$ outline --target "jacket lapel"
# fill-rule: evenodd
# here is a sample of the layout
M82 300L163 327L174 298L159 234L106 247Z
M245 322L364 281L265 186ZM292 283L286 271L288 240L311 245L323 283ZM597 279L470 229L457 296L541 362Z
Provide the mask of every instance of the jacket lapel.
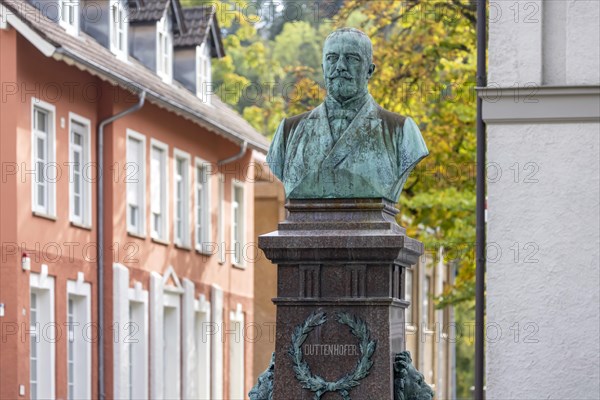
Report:
M312 111L309 116L300 122L294 132L291 133L287 147L292 152L286 156L286 161L287 175L296 177L293 187L289 189L290 194L294 188L300 184L307 175L320 169L321 162L330 151L333 146L333 140L328 121L324 104L321 104Z

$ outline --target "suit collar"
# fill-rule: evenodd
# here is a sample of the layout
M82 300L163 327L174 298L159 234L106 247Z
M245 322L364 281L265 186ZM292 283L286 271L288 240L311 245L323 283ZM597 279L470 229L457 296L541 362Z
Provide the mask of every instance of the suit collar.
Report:
M358 111L361 116L368 119L378 119L378 105L370 94L367 94L367 99L365 103L362 108ZM324 101L309 114L308 119L323 119L327 120L327 111L326 106Z

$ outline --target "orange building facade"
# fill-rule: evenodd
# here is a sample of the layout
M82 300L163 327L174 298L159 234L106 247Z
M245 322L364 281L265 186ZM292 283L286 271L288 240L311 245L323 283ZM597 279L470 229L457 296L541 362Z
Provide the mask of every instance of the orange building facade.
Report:
M213 94L201 63L224 54L216 21L210 13L194 10L205 18L200 24L176 2L165 2L160 15L122 21L113 18L105 22L111 45L103 45L86 19L84 1L74 8L58 1L59 16L23 1L6 1L0 7L0 78L2 85L0 112L2 184L0 195L0 228L2 251L0 266L0 398L213 399L243 399L253 384L253 345L244 328L253 319L254 229L254 185L253 152L265 152L269 143ZM155 28L158 46L155 69L130 55L124 40L134 49L141 31ZM177 80L178 74L196 76L196 91L185 79ZM192 71L185 72L186 63L177 59L192 53ZM117 15L121 3L115 1L111 16ZM98 136L103 130L103 150L98 149ZM104 198L97 203L101 184Z

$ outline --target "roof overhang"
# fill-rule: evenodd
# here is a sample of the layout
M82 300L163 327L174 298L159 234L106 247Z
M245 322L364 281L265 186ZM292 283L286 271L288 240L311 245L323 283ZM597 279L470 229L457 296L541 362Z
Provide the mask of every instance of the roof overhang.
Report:
M264 153L268 152L268 146L244 136L234 131L205 115L165 97L159 93L114 72L109 70L82 57L67 48L55 46L35 31L4 5L0 3L0 18L4 25L11 26L43 54L56 60L64 62L69 65L73 65L98 77L103 80L136 94L146 91L148 101L162 108L181 116L202 127L242 146L246 143L248 147Z

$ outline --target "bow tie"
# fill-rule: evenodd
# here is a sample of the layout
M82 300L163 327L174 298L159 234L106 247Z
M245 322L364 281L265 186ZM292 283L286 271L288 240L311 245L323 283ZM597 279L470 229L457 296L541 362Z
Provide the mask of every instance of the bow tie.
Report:
M350 110L339 109L335 109L333 110L328 110L328 118L331 120L344 119L350 121L354 119L357 113L356 111Z

